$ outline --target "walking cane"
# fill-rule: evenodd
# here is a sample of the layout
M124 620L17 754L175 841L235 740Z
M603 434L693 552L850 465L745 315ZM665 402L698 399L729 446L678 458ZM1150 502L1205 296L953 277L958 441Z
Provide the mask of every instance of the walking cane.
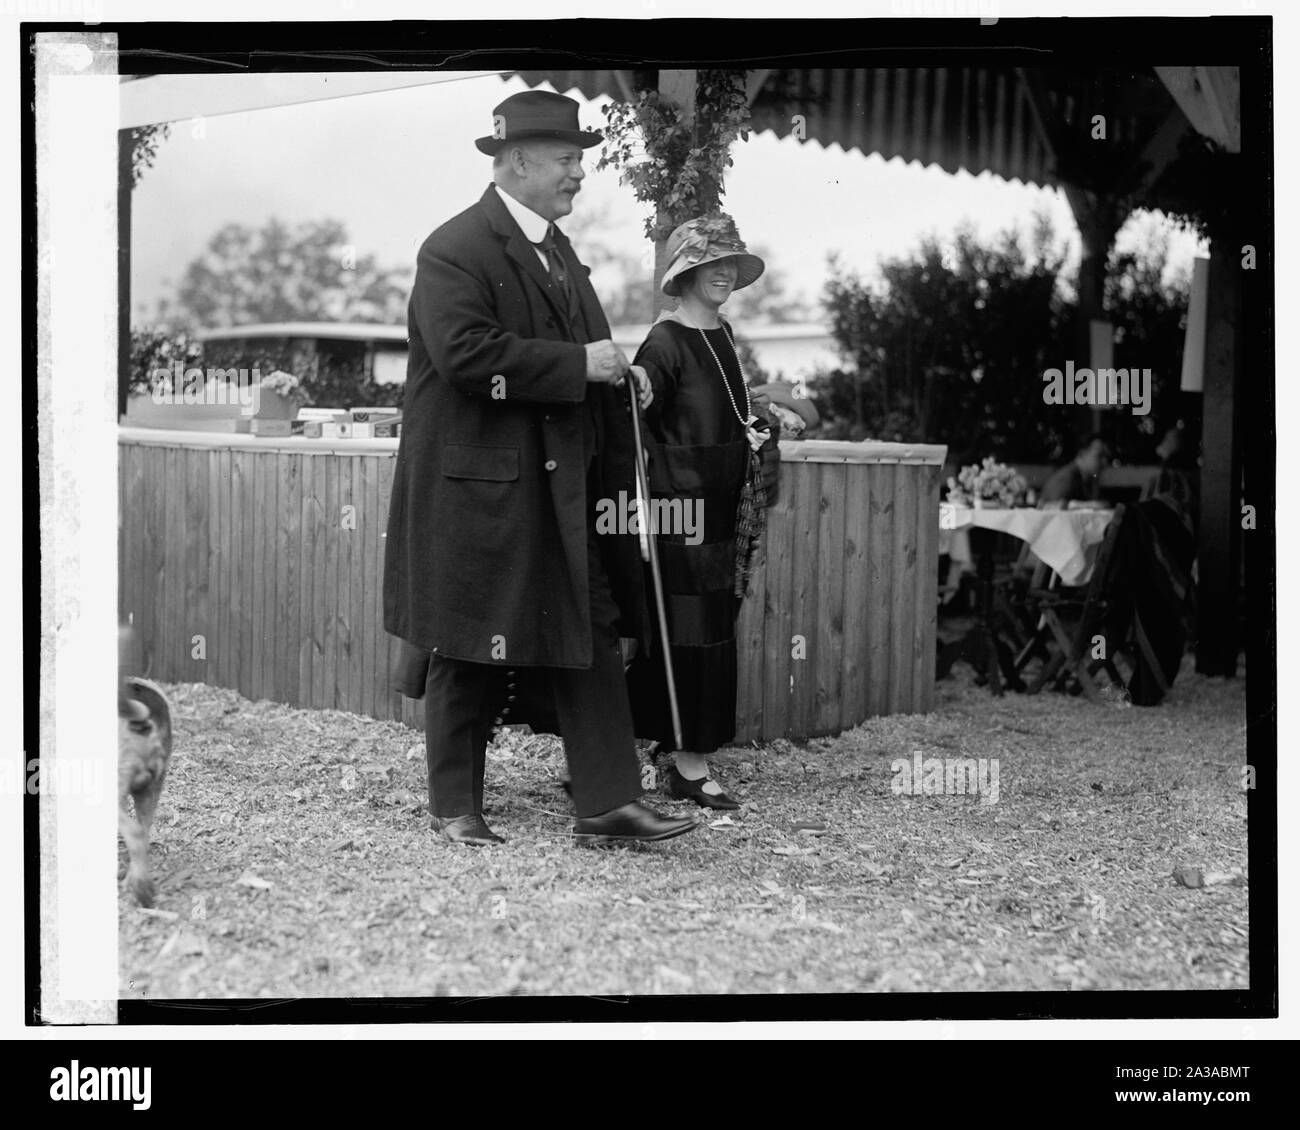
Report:
M656 545L649 529L649 494L640 424L640 406L636 382L629 370L625 383L629 389L636 461L636 497L641 557L650 564L663 656L672 725L677 750L681 750L683 743L680 716L673 670L662 581Z

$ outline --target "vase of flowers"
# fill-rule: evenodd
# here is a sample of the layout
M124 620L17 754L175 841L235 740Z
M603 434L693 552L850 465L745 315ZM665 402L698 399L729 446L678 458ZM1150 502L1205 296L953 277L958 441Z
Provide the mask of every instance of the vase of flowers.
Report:
M947 485L947 502L978 509L996 509L1011 508L1023 504L1027 489L1026 481L1014 469L996 461L991 457L986 457L981 464L972 464L962 468L956 477L949 477Z
M258 406L254 417L262 419L294 419L304 400L300 378L293 374L277 369L258 382Z

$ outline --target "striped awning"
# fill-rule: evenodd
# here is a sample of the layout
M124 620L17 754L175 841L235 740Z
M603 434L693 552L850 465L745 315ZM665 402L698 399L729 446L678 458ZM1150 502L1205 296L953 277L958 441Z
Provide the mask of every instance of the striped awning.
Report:
M1175 108L1175 103L1153 70L1032 71L1018 67L844 68L773 70L753 101L753 129L882 156L976 175L986 171L1008 180L1050 187L1076 178L1090 135L1095 114L1106 119L1105 172L1115 173L1142 148ZM626 99L634 81L631 71L517 71L530 86L548 83L562 93L578 92L588 99L603 95Z

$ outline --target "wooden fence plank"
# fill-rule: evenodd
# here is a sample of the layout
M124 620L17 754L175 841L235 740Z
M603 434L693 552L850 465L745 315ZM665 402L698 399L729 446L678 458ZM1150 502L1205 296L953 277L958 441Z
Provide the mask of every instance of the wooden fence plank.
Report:
M237 685L241 694L250 699L254 698L254 658L258 617L257 605L261 579L257 566L258 544L261 534L257 475L261 454L250 452L238 452L242 464L240 477L241 535L241 559L240 572L242 612L238 630L239 652L239 677Z
M206 663L201 653L195 654L196 643L210 638L208 589L209 581L209 513L207 507L207 452L186 450L185 455L185 516L187 532L187 555L189 559L187 574L187 616L183 632L185 681L203 682L206 676Z
M336 633L334 698L340 709L356 710L352 700L351 639L353 587L353 566L361 560L354 550L357 537L355 507L353 500L353 467L356 457L338 457L339 554L337 600L335 612L335 629ZM347 527L343 526L346 512Z
M219 482L219 451L212 450L200 453L204 456L205 483L207 503L207 519L208 601L209 613L207 625L208 632L204 640L204 681L212 685L220 685L218 658L221 644L220 625L223 603L221 592L222 550L220 543Z
M845 505L845 533L843 549L844 571L844 623L841 684L842 690L842 728L851 728L867 717L870 676L868 619L872 597L868 544L871 536L870 519L870 473L864 468L855 468L847 477Z
M400 716L398 701L400 697L392 690L389 675L398 645L396 640L385 632L383 625L383 566L386 542L387 521L395 468L395 459L379 460L376 495L375 551L376 580L371 592L370 616L373 622L376 653L374 678L376 690L376 717L394 719Z
M175 646L176 626L180 601L179 597L180 579L177 574L183 554L183 544L177 537L178 509L174 487L176 467L181 453L175 449L167 449L164 454L162 479L159 484L161 521L160 546L161 552L160 591L161 623L157 641L159 678L169 681L176 678Z
M870 530L868 552L870 571L870 592L867 647L870 678L868 693L868 711L870 716L885 714L889 709L890 661L890 597L892 582L892 552L894 517L894 483L897 467L889 465L877 465L868 469L870 481Z
M844 555L847 466L827 463L820 465L821 482L817 510L817 530L818 646L813 660L816 674L816 689L811 734L834 734L843 729L842 668L844 640Z
M144 455L140 449L132 445L119 446L121 474L123 478L122 507L120 514L120 545L119 569L123 577L123 601L119 611L120 622L134 625L138 631L142 629L142 585L143 557L142 550L145 538L145 504L142 486Z
M917 553L916 548L917 530L915 511L919 493L913 467L898 467L895 471L893 554L893 572L890 596L890 633L891 643L889 713L906 712L912 708L913 624L917 611L915 602Z
M749 589L742 603L736 627L737 663L737 703L736 742L742 744L758 738L763 730L764 625L763 619L766 602L766 578L769 541L766 532L759 549L759 555L751 572Z
M157 660L159 627L162 609L161 598L162 564L164 526L160 511L162 503L162 479L165 472L162 459L156 455L149 462L148 470L142 479L141 490L142 510L145 518L144 533L141 545L141 625L143 670L148 674L158 676Z
M223 450L218 452L216 481L218 514L218 543L220 550L219 583L217 594L217 605L219 613L215 645L217 655L216 667L219 686L229 687L233 685L233 648L231 644L233 565L232 524L231 451Z
M149 484L153 502L151 509L154 525L152 564L155 607L155 629L152 636L151 676L165 681L170 677L168 640L169 632L168 620L167 585L170 552L167 537L167 465L170 452L164 451L160 455L157 479Z
M358 517L363 557L360 572L363 584L357 611L358 658L361 675L361 694L358 701L362 713L376 717L375 660L376 648L374 637L377 627L373 622L371 596L378 579L378 568L375 557L380 543L376 529L378 514L378 461L366 459L360 463L360 499Z
M245 614L241 629L243 660L239 692L249 699L256 700L261 670L261 637L260 628L265 612L265 581L266 555L263 515L264 478L262 469L265 455L246 451L243 455L245 466L244 518L246 575L245 580Z
M822 463L803 463L796 484L794 507L793 581L791 596L791 636L798 638L791 654L790 671L793 679L790 712L790 732L807 735L815 724L817 666L823 643L823 632L819 617L818 566L818 533Z
M794 499L799 470L795 464L782 466L783 484L777 503L769 509L767 535L768 558L765 574L763 617L763 700L761 741L768 741L789 734L791 683L790 667L791 633L791 601L793 557Z
M324 456L307 456L302 462L300 510L301 516L300 544L298 650L297 654L298 684L298 703L303 706L311 706L312 605L314 580L313 569L316 535L314 484L314 463Z
M230 685L244 694L247 688L247 661L246 638L247 626L250 618L248 609L249 597L248 587L252 574L249 558L252 540L249 524L250 510L248 503L249 453L235 450L232 454L231 475L231 563L231 618L230 641L233 653L233 677Z
M917 539L917 560L913 650L914 657L912 707L913 712L927 712L932 708L936 657L938 566L938 491L940 468L928 465L915 468L919 482L919 494L916 505Z
M363 713L366 693L363 664L363 648L365 628L364 599L366 590L364 573L366 557L365 466L375 461L372 457L356 456L350 459L351 484L350 494L355 511L356 528L352 534L353 560L349 573L350 589L349 614L349 664L352 692L350 699L354 711Z
M281 453L277 458L277 512L279 527L276 544L278 557L276 605L280 619L275 644L275 687L277 701L297 704L298 700L298 684L299 614L301 579L300 555L302 535L301 488L302 457Z
M339 598L338 593L338 571L341 535L341 513L339 483L339 457L332 457L322 461L324 469L322 519L322 529L325 539L325 551L316 556L324 559L323 585L320 609L321 668L317 701L318 707L335 708L337 627Z
M315 538L312 562L312 590L310 636L312 642L311 653L311 685L310 706L318 709L324 706L325 662L325 632L329 599L326 587L327 562L333 549L329 519L328 468L334 461L334 457L321 456L313 458L312 490L316 503L314 510Z
M270 699L275 682L275 668L277 641L281 612L277 599L278 577L280 569L277 551L280 534L279 512L279 456L269 452L264 458L263 494L259 501L262 514L264 557L262 578L262 620L259 627L259 649L262 665L256 697Z

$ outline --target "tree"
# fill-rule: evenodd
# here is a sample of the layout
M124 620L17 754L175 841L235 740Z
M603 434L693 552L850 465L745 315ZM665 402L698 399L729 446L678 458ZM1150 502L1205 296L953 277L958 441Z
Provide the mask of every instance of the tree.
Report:
M1113 249L1108 260L1105 299L1107 315L1116 328L1115 367L1152 369L1152 412L1144 417L1117 420L1108 432L1119 459L1134 463L1158 461L1154 450L1168 427L1183 419L1189 436L1201 436L1201 394L1182 394L1180 387L1181 369L1191 277L1186 270L1168 278L1169 232L1153 226L1146 241L1122 253Z
M1075 438L1068 413L1044 403L1042 373L1073 358L1079 368L1088 362L1074 355L1076 305L1064 269L1064 253L1045 216L1038 216L1031 230L1027 246L1015 230L1001 233L985 246L965 227L946 244L934 237L924 239L915 254L881 263L879 283L869 285L833 260L824 296L833 334L846 360L843 368L817 375L809 384L824 419L817 433L823 437L947 443L960 463L990 454L1003 460L1059 462L1068 457ZM1169 240L1157 240L1148 247L1111 257L1107 289L1108 315L1117 326L1116 367L1148 367L1153 370L1154 420L1177 412L1177 381L1187 289L1179 280L1163 283ZM1153 423L1126 410L1106 413L1103 427L1117 453L1133 462L1151 457Z
M847 361L846 368L814 378L812 389L826 404L824 435L855 439L869 437L914 442L928 440L1004 457L1041 458L1065 442L1066 421L1042 401L1041 371L1066 356L1071 322L1057 284L1065 253L1055 244L1048 221L1040 218L1033 228L1028 252L1016 231L1003 232L988 246L981 245L967 226L946 243L933 236L924 239L914 255L882 262L880 283L869 285L834 261L824 295L833 333Z
M202 255L187 267L177 293L182 320L197 328L220 328L260 322L303 321L350 321L403 324L409 285L408 271L380 268L373 255L358 255L349 241L343 222L333 219L305 222L292 228L273 217L261 230L228 223L215 234Z

